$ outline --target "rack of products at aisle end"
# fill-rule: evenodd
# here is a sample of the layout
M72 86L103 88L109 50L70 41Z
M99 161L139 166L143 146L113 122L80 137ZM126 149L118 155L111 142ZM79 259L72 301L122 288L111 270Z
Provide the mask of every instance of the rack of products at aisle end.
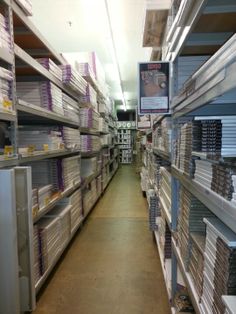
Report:
M136 126L136 122L134 121L120 121L118 122L117 123L118 133L117 135L118 139L117 139L120 151L120 162L123 164L129 164L133 162L133 148L135 140L135 135L136 131L135 130Z
M236 86L234 77L236 56L235 52L236 38L236 10L231 1L224 1L219 6L213 1L208 0L198 1L181 0L172 2L161 51L162 60L172 62L173 77L171 79L172 92L170 104L171 114L154 117L152 129L152 145L148 144L144 150L143 167L141 174L142 187L148 191L147 196L150 200L155 191L157 207L154 211L154 202L149 206L150 224L155 234L164 274L172 312L180 313L180 299L187 300L189 308L184 311L203 314L226 313L234 313L236 279L234 265L236 226L236 165L235 124L236 110L234 105ZM171 254L164 258L167 248L170 248ZM170 257L171 262L169 269L166 263ZM180 287L180 274L183 280ZM153 170L150 174L150 164ZM212 25L210 29L205 25Z
M0 290L0 312L15 314L33 311L36 305L36 296L80 226L108 185L118 168L119 162L119 151L116 145L116 119L114 102L110 97L106 83L100 74L103 70L95 61L89 77L80 66L76 67L54 50L38 31L28 17L32 12L31 0L17 0L13 1L3 0L0 5L1 40L0 55L1 62L0 73L1 86L0 91L0 169L0 180L9 187L5 192L0 191L0 204L8 204L9 208L0 209L1 222L11 221L11 228L4 230L6 236L0 235L3 240L0 244L3 253L8 246L8 252L3 255L0 270L1 277ZM13 240L14 231L17 231L17 241ZM5 276L4 272L13 274L11 278ZM9 288L6 295L5 291L7 285ZM98 59L93 52L93 59Z

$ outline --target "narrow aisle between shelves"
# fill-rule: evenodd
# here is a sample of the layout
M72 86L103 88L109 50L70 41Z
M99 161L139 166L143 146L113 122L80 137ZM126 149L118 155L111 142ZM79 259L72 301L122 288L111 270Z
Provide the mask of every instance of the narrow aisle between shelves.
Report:
M123 166L119 170L101 199L88 219L84 227L75 239L46 287L42 292L37 304L36 314L60 314L65 313L98 314L102 313L117 314L136 314L140 313L147 314L166 314L170 313L168 300L160 262L155 244L152 240L152 236L148 229L146 201L142 196L140 192L139 178L132 166Z

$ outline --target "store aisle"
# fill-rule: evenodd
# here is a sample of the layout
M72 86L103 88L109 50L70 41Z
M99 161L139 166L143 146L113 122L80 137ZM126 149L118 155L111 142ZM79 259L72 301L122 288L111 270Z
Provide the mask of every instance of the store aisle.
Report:
M169 306L159 258L152 236L148 230L146 201L143 197L139 185L139 178L132 166L121 166L102 198L75 239L38 300L36 314L145 314L170 314Z

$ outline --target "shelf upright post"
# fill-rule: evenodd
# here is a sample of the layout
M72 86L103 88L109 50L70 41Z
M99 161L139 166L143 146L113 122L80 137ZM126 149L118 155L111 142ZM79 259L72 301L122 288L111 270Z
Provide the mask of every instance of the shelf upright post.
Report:
M18 254L17 233L16 210L15 187L14 169L9 170L1 170L0 173L0 244L1 257L0 264L0 313L9 314L20 314L19 288L19 277Z
M31 171L31 167L16 167L15 170L16 201L17 211L17 219L18 241L18 247L19 265L20 269L19 273L20 283L20 288L21 312L30 312L34 310L36 305L35 291L34 270L34 261L33 228L32 205L32 194Z
M171 218L172 238L177 230L177 225L179 206L179 191L180 185L178 180L172 175L171 178ZM172 248L171 259L171 302L174 307L174 299L176 294L177 288L177 283L178 263L173 249ZM172 62L171 81L171 101L178 91L178 57ZM171 144L171 165L174 160L174 147L177 137L176 121L174 120L172 115L172 121Z
M9 5L5 10L6 18L8 23L8 27L10 36L11 50L12 54L14 54L14 36L13 17L13 13L12 9ZM10 134L11 145L13 146L13 155L16 156L18 152L17 151L17 131L18 127L17 118L14 122L10 122L11 129ZM12 95L13 109L16 113L17 116L16 103L17 99L16 98L16 76L15 61L15 57L13 57L13 60L12 65L9 66L11 71L13 75L12 88Z

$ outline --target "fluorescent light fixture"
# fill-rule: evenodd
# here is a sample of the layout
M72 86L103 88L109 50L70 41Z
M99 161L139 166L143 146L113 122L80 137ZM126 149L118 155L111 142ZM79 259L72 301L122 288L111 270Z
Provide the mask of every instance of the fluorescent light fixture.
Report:
M104 0L106 10L107 18L109 29L111 41L111 43L113 54L112 52L115 65L116 66L119 79L121 92L122 97L121 101L122 100L124 111L128 110L127 109L126 101L124 95L124 90L121 77L121 73L119 64L116 49L115 44L112 27L110 15L109 11L108 2L107 0Z

